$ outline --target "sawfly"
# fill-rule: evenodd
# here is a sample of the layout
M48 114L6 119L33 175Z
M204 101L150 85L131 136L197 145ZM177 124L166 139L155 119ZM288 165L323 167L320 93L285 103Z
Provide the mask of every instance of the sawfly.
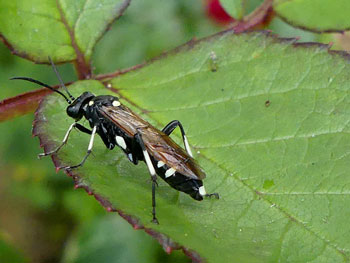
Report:
M61 95L69 105L66 110L67 115L75 120L67 131L61 144L54 150L40 154L39 157L55 154L66 144L69 136L73 128L90 135L90 140L86 154L80 163L76 165L63 167L64 169L69 170L83 166L93 148L94 140L96 133L100 136L106 147L111 150L116 146L122 149L126 156L133 164L137 165L139 161L145 161L152 179L152 213L153 217L152 222L157 223L156 210L155 190L157 185L157 176L159 176L173 188L189 195L194 199L200 201L205 197L209 197L214 196L219 199L218 193L207 194L202 181L206 176L204 171L193 158L191 150L182 124L177 120L172 121L161 130L159 130L133 112L119 101L118 97L107 95L96 96L90 92L86 91L76 98L72 96L64 84L53 62L49 59L55 73L62 87L68 96L66 96L63 92L37 80L26 77L14 77L13 79L29 81L49 89ZM169 137L176 127L179 127L181 132L185 150L178 145ZM78 122L83 118L89 121L90 129L84 126Z

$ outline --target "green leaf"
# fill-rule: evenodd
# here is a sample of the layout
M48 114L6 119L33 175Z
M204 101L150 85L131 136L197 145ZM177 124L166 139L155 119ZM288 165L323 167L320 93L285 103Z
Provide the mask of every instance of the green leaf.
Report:
M16 248L9 244L8 242L4 241L2 237L0 235L0 260L1 262L5 262L22 263L29 262L29 261L22 253L22 251L20 251Z
M245 14L248 14L252 12L266 1L262 0L245 0L244 3L245 10Z
M82 226L73 236L67 244L63 262L67 263L72 262L78 263L80 262L84 263L107 262L152 262L156 255L156 249L150 237L139 231L130 231L130 226L119 218L110 215L105 217L98 217L93 221ZM128 243L124 241L128 239Z
M242 18L244 15L244 8L243 4L244 0L220 0L220 3L227 13L234 18L238 20L242 19Z
M198 202L183 193L179 193L160 180L156 195L159 225L151 224L151 186L148 172L144 162L134 167L118 149L111 152L104 147L100 139L96 139L96 145L86 164L72 175L78 185L92 191L105 206L115 208L132 223L162 233L187 250L196 252L202 258L211 262L348 262L350 257L350 243L348 217L350 210L350 167L350 115L349 78L350 66L347 55L328 51L328 46L313 44L296 44L290 39L281 40L264 33L234 34L228 31L195 43L190 43L144 66L116 77L110 81L121 97L121 102L129 105L158 128L163 128L170 120L179 119L185 128L196 158L207 173L204 183L208 192L219 192L221 199ZM72 121L68 119L65 113L66 102L56 94L47 98L38 112L35 130L48 151L59 144ZM74 165L82 160L89 142L89 136L74 132L68 143L54 160L57 164ZM99 81L76 82L70 91L76 96L87 90L100 94L111 94ZM182 146L179 134L175 134L177 141Z
M347 0L274 0L274 9L279 16L294 26L300 27L308 30L320 32L329 31L341 31L350 29L350 22L349 18L350 8L350 2Z
M241 20L243 17L252 12L261 5L264 1L265 0L220 0L221 5L229 15L237 20Z
M63 0L49 1L33 0L29 1L25 0L0 0L0 33L6 40L6 42L15 53L32 60L36 62L48 62L48 56L52 57L54 61L60 62L76 60L84 60L88 66L92 52L96 43L114 20L120 16L128 5L131 0Z

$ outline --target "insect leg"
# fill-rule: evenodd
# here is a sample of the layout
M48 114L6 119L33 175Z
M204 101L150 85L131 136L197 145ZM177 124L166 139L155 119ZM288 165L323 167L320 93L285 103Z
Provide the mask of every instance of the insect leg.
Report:
M62 167L60 168L69 169L73 169L83 166L83 165L90 154L92 150L94 139L96 132L97 126L94 126L92 131L91 134L90 140L87 152L82 161L78 164L73 166Z
M133 164L137 165L139 160L138 157L137 153L139 152L140 148L140 146L136 139L134 137L134 140L132 140L131 145L131 151L132 152L128 153L128 158Z
M153 217L152 222L158 224L160 224L159 223L156 217L156 207L155 192L155 188L157 185L157 177L154 166L153 165L149 155L142 139L142 137L140 133L136 133L134 137L136 141L140 146L143 152L145 162L146 162L148 169L151 175L152 183L152 213Z
M89 129L78 123L77 123L75 127L76 128L82 132L86 133L90 135L92 134L92 130Z
M38 156L39 158L50 155L57 153L66 143L68 140L68 138L73 128L77 128L81 131L86 133L91 134L91 131L80 124L76 122L74 122L74 123L70 125L69 129L68 129L62 142L57 148L51 151L44 153L39 154Z
M184 143L185 148L188 154L192 157L193 157L189 144L182 125L178 120L173 120L163 128L162 132L169 136L178 125L181 131L182 136Z

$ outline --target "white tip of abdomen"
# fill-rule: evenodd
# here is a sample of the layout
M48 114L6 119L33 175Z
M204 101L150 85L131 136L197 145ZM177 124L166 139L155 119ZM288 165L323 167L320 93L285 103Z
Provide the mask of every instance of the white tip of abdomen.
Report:
M205 196L207 194L204 186L203 186L199 187L198 191L199 189L199 193L201 196Z

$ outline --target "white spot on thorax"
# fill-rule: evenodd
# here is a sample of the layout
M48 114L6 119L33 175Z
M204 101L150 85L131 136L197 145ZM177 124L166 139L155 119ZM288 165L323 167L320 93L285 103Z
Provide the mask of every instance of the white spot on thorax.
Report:
M94 103L95 102L91 100L90 102L89 100L89 106L92 106Z
M165 173L165 177L167 178L173 175L176 171L174 168L172 168L168 169Z
M127 146L126 145L124 138L120 136L116 136L115 138L117 143L121 148L125 150Z
M121 105L121 103L120 102L115 100L115 101L112 102L112 105L115 107L117 107Z
M205 186L201 186L200 188L199 186L199 193L201 196L205 196L206 195L206 191L204 187Z
M161 161L160 160L157 164L158 169L159 168L165 165L165 163Z

